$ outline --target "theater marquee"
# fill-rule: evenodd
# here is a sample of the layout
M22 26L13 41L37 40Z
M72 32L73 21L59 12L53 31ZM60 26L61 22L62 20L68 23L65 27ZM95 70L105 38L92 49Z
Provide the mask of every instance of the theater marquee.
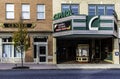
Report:
M64 31L69 30L71 30L71 20L70 20L68 21L67 21L59 23L54 24L54 32Z

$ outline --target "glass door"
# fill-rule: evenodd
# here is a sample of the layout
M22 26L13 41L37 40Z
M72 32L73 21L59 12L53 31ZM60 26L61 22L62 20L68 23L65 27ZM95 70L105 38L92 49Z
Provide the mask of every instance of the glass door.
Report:
M81 62L88 62L89 60L89 44L79 44L77 48L76 57L76 61Z
M38 45L38 59L40 63L44 63L47 62L47 46L45 45Z

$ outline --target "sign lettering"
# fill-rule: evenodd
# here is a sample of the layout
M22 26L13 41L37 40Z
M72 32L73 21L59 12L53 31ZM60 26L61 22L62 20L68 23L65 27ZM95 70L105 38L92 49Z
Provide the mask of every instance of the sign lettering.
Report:
M55 20L69 16L73 15L72 14L72 11L71 10L67 10L67 11L55 14L54 16L54 20Z
M92 27L92 24L94 20L98 18L98 16L94 16L89 22L89 30L98 30L98 27Z
M20 26L25 26L23 27L31 28L35 27L35 24L33 23L22 23L24 24L16 23L2 23L4 24L0 24L0 26L7 28L16 28Z
M54 32L65 31L66 30L70 30L71 28L71 21L67 21L65 22L54 24Z

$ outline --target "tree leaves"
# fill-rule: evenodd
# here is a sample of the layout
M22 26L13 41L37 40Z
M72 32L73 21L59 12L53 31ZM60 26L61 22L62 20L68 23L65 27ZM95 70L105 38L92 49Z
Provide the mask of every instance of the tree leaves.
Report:
M28 35L26 25L21 22L19 22L18 27L18 31L15 31L13 35L13 37L14 45L19 53L21 45L23 46L23 50L21 51L25 51L29 48L30 44L29 46L30 42L29 44L30 40L30 39Z

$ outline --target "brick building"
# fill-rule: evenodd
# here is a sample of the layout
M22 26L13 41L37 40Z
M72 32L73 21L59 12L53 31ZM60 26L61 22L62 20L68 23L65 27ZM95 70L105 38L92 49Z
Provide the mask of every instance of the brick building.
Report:
M28 29L28 33L30 37L30 49L29 47L28 51L24 52L24 62L28 62L43 63L52 63L53 61L53 46L52 27L52 0L16 0L0 0L0 61L4 63L4 62L11 63L16 63L20 62L20 53L16 51L12 40L13 32L17 30L18 29L14 28L15 24L19 22L20 20L27 25Z

